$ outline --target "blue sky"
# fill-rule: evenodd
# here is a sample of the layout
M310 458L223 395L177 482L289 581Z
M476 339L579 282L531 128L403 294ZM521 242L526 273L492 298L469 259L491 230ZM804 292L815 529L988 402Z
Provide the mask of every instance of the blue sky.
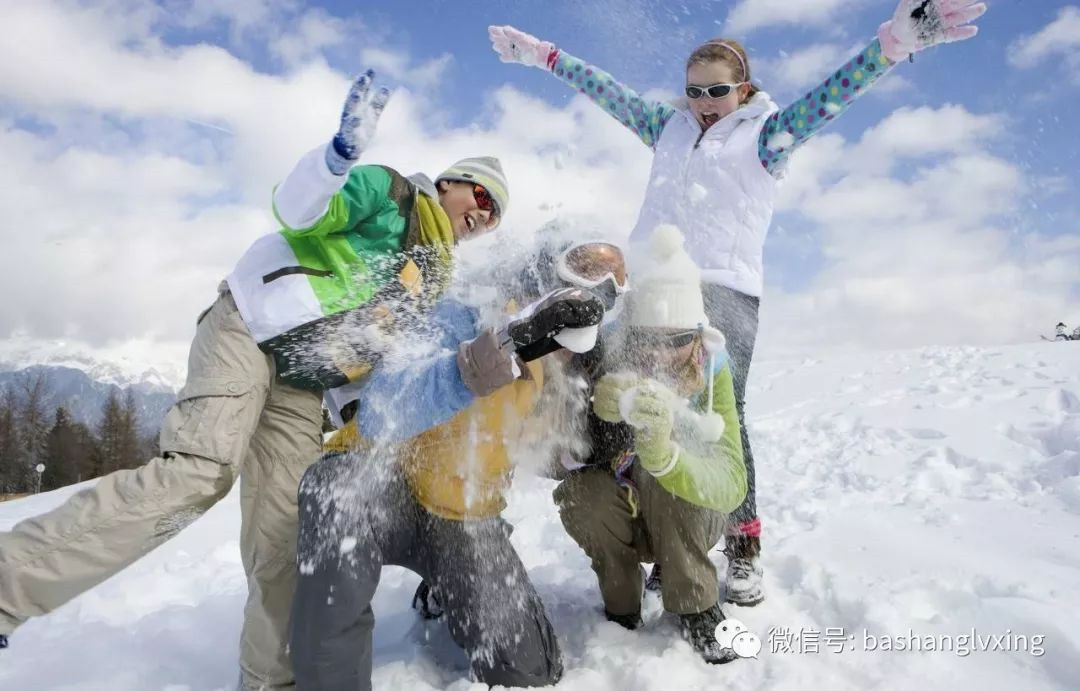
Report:
M367 157L405 170L436 172L460 156L489 152L501 156L511 177L513 201L501 241L523 239L552 217L592 214L614 238L630 232L647 176L650 154L630 133L542 71L500 63L486 40L488 24L512 23L604 68L631 86L663 98L681 89L684 57L698 43L717 34L738 38L748 47L755 79L784 106L872 37L896 5L889 0L704 0L664 3L634 1L313 3L296 0L45 0L0 6L0 26L8 27L0 62L22 67L0 71L0 202L6 210L0 237L20 262L0 278L0 289L23 298L0 303L0 337L62 339L102 346L136 342L162 352L182 352L191 334L190 319L160 316L196 314L252 239L273 230L267 192L300 155L330 136L350 76L371 65L396 91ZM795 156L768 240L762 347L792 341L830 347L1019 342L1051 329L1058 319L1080 323L1080 206L1076 189L1080 142L1071 125L1080 90L1080 2L1019 2L992 0L975 39L930 50L891 74ZM466 250L483 259L495 239Z

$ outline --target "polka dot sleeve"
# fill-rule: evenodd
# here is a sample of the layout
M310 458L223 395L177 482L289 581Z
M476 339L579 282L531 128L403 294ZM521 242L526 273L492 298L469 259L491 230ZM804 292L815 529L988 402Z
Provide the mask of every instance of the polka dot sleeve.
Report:
M783 169L790 154L845 110L895 64L882 54L880 42L876 39L859 54L790 106L770 117L759 139L759 157L764 167L773 175Z
M563 82L587 96L606 112L632 131L648 146L654 149L664 127L675 111L674 107L662 102L645 100L634 90L616 81L611 75L596 67L585 63L578 58L560 50L552 68L552 73Z

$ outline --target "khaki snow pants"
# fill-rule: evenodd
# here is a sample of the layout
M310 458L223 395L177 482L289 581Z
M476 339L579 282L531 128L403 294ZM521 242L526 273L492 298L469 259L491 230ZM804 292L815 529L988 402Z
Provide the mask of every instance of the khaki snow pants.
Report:
M637 488L638 513L635 517L624 488L619 486L609 468L596 466L574 471L555 489L554 496L565 529L590 557L607 612L616 616L640 612L644 581L640 562L655 562L662 566L662 593L665 610L677 614L700 613L717 603L719 595L717 572L707 552L722 538L725 522L724 514L693 505L664 490L651 475L635 464L631 476Z
M11 532L0 533L0 634L8 634L28 618L46 614L133 563L185 527L228 493L239 473L241 480L241 553L249 589L240 648L240 664L246 682L275 687L294 683L286 646L288 618L296 581L297 487L305 469L318 458L321 448L321 398L315 393L288 386L275 379L272 359L259 350L224 285L222 295L200 318L189 356L187 382L163 422L160 438L161 456L134 470L119 470L100 479L94 487L79 492L53 511L18 523Z

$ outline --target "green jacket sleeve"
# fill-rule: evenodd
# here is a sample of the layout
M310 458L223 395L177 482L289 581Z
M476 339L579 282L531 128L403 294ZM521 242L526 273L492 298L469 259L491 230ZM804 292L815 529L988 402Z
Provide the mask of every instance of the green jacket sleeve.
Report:
M277 219L286 234L295 237L318 237L352 229L369 219L385 211L387 206L394 206L394 201L390 198L391 176L387 169L376 165L356 166L345 176L334 176L326 167L321 147L303 157L282 183L274 190L273 209Z
M690 503L724 513L731 513L741 504L747 492L747 478L731 372L726 364L714 377L714 391L713 412L721 416L724 422L724 433L717 442L701 442L690 428L677 427L673 435L678 454L673 466L666 472L655 476L659 484L670 493ZM704 399L700 408L704 408Z

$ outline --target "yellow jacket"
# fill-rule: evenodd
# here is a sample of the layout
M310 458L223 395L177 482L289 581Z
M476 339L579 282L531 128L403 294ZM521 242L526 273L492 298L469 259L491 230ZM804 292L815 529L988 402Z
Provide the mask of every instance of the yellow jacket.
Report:
M521 378L486 397L478 399L443 425L428 430L407 441L400 447L398 459L417 501L429 511L443 518L458 520L486 518L498 515L507 506L503 494L509 485L511 469L506 444L521 433L524 423L539 399L543 384L543 370L538 360L527 364L528 376ZM324 445L326 452L342 452L364 445L355 424L349 424L334 434Z

